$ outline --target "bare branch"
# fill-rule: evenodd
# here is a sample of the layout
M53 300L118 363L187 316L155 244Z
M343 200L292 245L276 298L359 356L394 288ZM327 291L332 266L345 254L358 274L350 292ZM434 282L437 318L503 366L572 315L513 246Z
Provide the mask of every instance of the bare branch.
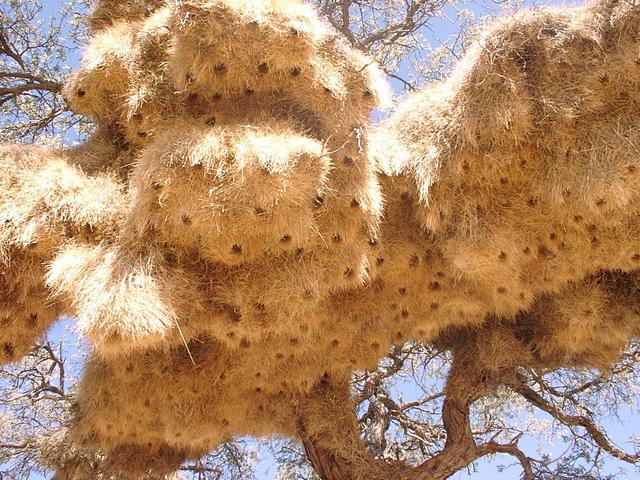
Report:
M580 415L569 415L545 399L538 393L526 384L526 378L522 374L518 374L518 382L512 385L515 391L521 395L532 404L544 411L565 425L571 427L578 426L584 428L596 444L605 451L614 457L629 463L634 464L640 460L640 454L629 454L619 449L608 439L603 431L588 417Z

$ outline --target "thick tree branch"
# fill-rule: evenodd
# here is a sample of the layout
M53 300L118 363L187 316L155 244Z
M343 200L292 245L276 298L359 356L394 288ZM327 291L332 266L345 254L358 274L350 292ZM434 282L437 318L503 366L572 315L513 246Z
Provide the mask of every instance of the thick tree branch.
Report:
M499 453L508 454L516 458L520 464L523 470L523 480L534 480L534 474L531 459L528 457L518 448L516 443L502 444L494 442L489 442L477 447L478 458L482 456Z
M471 427L469 409L472 403L495 390L504 380L512 375L511 369L496 373L483 370L473 356L463 353L455 354L446 385L442 416L447 438L442 451L415 468L403 464L379 461L368 453L359 439L348 438L354 434L346 426L345 445L349 446L343 451L334 451L324 447L318 438L309 434L305 423L308 419L301 416L299 434L307 456L322 479L329 480L365 479L370 480L393 478L399 480L444 480L484 455L501 453L512 455L518 460L523 469L525 480L533 480L533 471L530 460L517 446L517 439L507 445L491 441L478 446L475 441ZM322 386L316 393L315 402L324 395L329 395L332 390L323 391ZM335 406L335 401L327 401L326 404Z
M19 85L8 87L4 87L0 88L0 96L12 95L16 95L24 93L28 91L35 90L41 90L48 91L54 93L58 93L62 87L61 83L55 82L51 82L45 81L43 82L32 82L24 83Z

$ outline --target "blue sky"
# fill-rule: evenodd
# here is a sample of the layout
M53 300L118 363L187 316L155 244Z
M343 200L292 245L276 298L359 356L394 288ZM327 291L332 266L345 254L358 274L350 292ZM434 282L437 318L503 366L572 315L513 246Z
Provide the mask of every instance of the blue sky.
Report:
M515 462L512 457L501 455L494 459L484 459L468 469L458 472L453 478L457 480L471 478L475 480L515 479L520 477L521 471L518 465L500 472L499 465L511 465ZM604 426L616 443L623 448L630 447L625 443L629 436L638 433L640 423L640 419L629 410L621 412L627 417L625 422L621 423L613 419L604 423ZM272 458L264 448L261 452L263 458L258 466L256 478L261 480L274 478L275 472L275 466ZM426 38L446 38L451 32L452 26L444 22L439 22L431 26L433 31L426 34ZM57 325L50 333L50 338L56 340L66 335L69 345L73 344L73 334L68 333L69 321ZM524 439L521 448L533 455L536 447L535 443ZM60 2L55 0L46 0L45 4L50 11L55 11L59 8ZM612 460L607 463L613 473L623 466L622 462ZM80 51L69 57L69 63L72 67L78 64ZM617 479L636 478L631 468L627 468L628 474L618 474ZM567 446L559 444L552 447L553 453L560 454ZM420 393L407 387L406 396L415 396ZM400 87L399 82L395 82L393 86L397 91ZM546 419L546 414L539 413L539 419ZM405 71L400 73L411 73L406 70L409 66L405 65Z

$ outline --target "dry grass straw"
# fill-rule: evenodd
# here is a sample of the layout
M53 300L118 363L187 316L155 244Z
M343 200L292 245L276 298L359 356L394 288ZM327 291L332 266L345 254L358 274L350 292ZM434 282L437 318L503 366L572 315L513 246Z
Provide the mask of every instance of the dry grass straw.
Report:
M76 238L80 241L94 243L110 238L115 232L124 202L122 185L110 174L89 177L78 167L72 165L65 153L46 148L3 146L0 150L0 222L3 226L0 232L0 313L2 320L0 362L17 361L31 348L36 338L44 332L64 308L64 303L51 299L44 284L45 264L57 249L63 248L69 238Z
M316 393L325 380L346 386L353 370L374 367L390 346L413 340L436 341L446 348L467 348L479 366L494 371L513 366L607 366L616 359L624 343L638 332L636 270L640 263L638 227L638 101L637 33L640 17L634 5L601 2L585 8L532 10L497 22L465 57L448 80L408 98L369 140L369 114L387 89L375 64L337 39L308 6L298 2L195 0L160 5L131 3L112 9L109 2L100 3L92 20L96 36L65 93L74 110L94 117L101 128L87 144L69 153L9 147L2 151L0 204L2 269L2 361L16 360L61 311L74 315L95 349L81 382L72 438L103 451L107 461L130 473L166 472L186 457L198 457L232 434L299 434L296 415L308 415L310 434L349 458L353 435L340 435L347 419L332 405L350 408L342 388L322 398ZM334 409L336 418L324 418L322 412Z

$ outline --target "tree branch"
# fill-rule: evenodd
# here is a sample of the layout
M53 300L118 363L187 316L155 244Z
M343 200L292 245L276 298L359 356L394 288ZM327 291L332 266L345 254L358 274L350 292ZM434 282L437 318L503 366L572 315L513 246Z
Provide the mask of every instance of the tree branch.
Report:
M599 447L614 457L629 463L634 464L640 460L640 454L631 455L618 448L609 440L601 429L588 417L580 415L570 415L564 412L559 408L546 400L538 393L526 384L526 377L519 373L517 376L517 382L512 385L513 389L533 405L544 411L565 425L570 427L577 426L584 428L589 435Z

